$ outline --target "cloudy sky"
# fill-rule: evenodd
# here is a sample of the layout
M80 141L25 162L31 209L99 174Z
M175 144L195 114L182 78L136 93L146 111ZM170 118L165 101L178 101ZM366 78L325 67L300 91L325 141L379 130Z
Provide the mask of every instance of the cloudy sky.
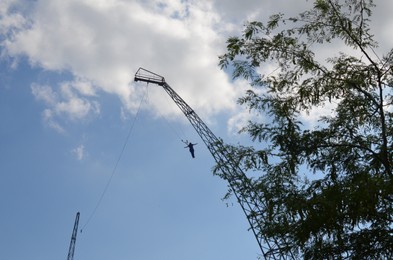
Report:
M76 212L81 212L75 259L115 260L136 259L256 259L260 251L240 209L234 200L221 201L227 189L225 182L210 173L214 162L207 149L175 105L159 86L132 82L138 67L143 67L164 76L169 85L203 118L216 135L231 143L243 142L247 138L234 134L237 124L249 116L235 102L248 86L243 80L232 81L231 76L218 68L218 56L225 52L225 41L230 35L238 35L246 20L264 20L270 15L278 11L293 15L311 5L312 1L292 0L228 0L222 1L163 0L0 0L0 201L2 208L0 219L0 239L2 258L19 260L28 259L50 260L66 258ZM393 41L391 34L393 3L389 1L375 1L380 5L375 11L374 26L377 39L383 49L391 48ZM192 159L180 139L188 139L196 143L196 158Z

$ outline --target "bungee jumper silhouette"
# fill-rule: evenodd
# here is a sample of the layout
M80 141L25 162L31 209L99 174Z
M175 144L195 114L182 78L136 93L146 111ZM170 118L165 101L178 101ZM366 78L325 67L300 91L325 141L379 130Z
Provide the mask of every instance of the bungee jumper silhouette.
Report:
M197 145L197 143L193 144L194 143L189 142L187 146L183 148L189 148L190 153L191 153L192 158L195 158L194 149L194 145ZM187 144L187 140L186 142L183 142Z

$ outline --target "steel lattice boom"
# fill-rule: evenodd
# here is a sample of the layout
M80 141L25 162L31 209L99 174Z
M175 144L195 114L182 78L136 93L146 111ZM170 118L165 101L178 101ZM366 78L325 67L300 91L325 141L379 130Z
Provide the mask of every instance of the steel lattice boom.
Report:
M261 220L265 215L263 210L264 206L263 201L253 188L250 180L241 169L231 159L230 154L225 147L223 141L215 136L202 120L188 104L165 82L165 78L157 74L142 68L138 69L133 80L161 85L188 119L203 141L214 158L220 170L220 176L228 182L230 188L237 199L247 219L264 257L270 259L280 259L295 258L292 256L286 256L281 254L281 250L277 246L277 241L268 239L262 235L262 225Z
M69 251L68 253L67 260L73 260L74 253L75 249L76 240L78 228L78 226L80 214L81 213L77 212L75 220L74 226L70 243Z

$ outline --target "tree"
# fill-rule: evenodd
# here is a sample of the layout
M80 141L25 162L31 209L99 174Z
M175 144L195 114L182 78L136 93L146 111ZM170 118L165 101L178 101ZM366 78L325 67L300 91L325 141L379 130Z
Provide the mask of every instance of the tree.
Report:
M255 143L255 147L231 146L232 155L245 170L261 173L252 179L253 187L262 197L263 212L259 212L263 236L275 241L281 256L293 256L309 259L393 259L393 195L392 191L393 133L393 49L381 57L377 55L378 44L370 31L370 19L374 5L372 0L315 0L312 8L295 17L287 18L282 14L271 15L267 23L253 22L246 23L242 36L227 39L227 52L219 58L221 67L233 69L233 77L248 79L252 87L238 102L251 110L264 115L265 120L253 119L240 131L248 133ZM317 126L310 126L304 115L313 111L326 109L328 105L333 108L332 113L319 117ZM325 60L320 59L316 50L332 45L343 46L342 52ZM266 75L259 74L263 65L274 64L276 70Z

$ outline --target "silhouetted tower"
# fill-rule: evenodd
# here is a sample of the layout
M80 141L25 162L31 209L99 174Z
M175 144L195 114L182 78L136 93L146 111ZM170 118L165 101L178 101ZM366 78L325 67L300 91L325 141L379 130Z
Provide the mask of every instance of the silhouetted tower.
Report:
M134 80L144 82L157 84L163 87L176 104L182 111L203 141L214 158L220 170L219 176L227 181L229 186L245 214L250 226L265 259L296 259L293 255L284 254L282 250L278 247L278 241L274 239L270 239L262 235L263 224L263 220L269 218L262 209L267 207L261 198L261 194L257 193L253 188L250 180L236 163L232 160L230 154L225 147L222 140L216 137L213 133L186 102L165 82L165 78L157 74L142 68L139 68L135 75ZM280 242L285 241L284 237Z
M70 244L67 260L73 260L74 253L75 249L76 238L77 236L78 226L80 214L81 213L77 212L76 216L73 230L71 239Z

